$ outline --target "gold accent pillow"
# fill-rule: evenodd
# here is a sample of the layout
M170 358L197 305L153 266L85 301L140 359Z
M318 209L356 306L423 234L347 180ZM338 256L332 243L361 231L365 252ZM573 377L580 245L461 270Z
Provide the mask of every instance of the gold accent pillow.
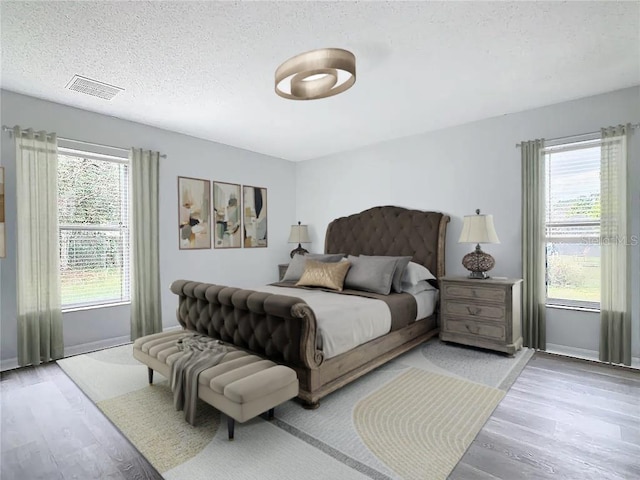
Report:
M347 261L343 261L331 263L326 263L307 259L304 271L300 279L296 284L299 286L312 286L323 287L334 290L342 291L345 277L352 264Z

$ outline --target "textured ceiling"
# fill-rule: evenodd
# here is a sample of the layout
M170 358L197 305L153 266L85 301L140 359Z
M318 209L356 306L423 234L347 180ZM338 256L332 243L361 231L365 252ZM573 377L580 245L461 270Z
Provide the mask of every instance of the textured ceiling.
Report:
M640 2L364 2L19 2L1 1L2 66L1 85L6 89L291 160L304 160L383 141L640 84ZM281 62L298 53L321 47L348 48L358 57L356 86L341 95L321 100L302 102L282 99L273 92L274 70ZM112 102L90 97L64 88L75 73L125 88Z

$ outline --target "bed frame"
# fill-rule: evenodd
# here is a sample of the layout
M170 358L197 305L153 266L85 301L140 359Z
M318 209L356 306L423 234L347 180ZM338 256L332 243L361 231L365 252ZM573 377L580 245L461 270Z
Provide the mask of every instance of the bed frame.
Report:
M438 334L437 314L377 338L335 357L325 360L322 351L317 349L317 326L314 312L302 299L286 296L180 280L172 283L171 290L180 297L177 316L183 327L201 332L295 369L300 383L299 397L307 408L317 408L321 398L423 342ZM382 206L332 221L326 230L325 253L406 256L412 256L414 262L424 265L439 278L445 275L445 236L449 217L441 213L412 210L394 206Z

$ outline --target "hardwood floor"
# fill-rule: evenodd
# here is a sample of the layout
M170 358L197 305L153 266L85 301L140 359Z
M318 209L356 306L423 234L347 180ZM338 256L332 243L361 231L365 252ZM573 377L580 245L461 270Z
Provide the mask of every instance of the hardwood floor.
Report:
M640 478L640 373L623 369L542 354L536 354L483 428L449 478L453 480L516 480L525 479L628 480ZM5 372L0 376L1 398L1 478L5 480L58 479L162 479L155 470L84 395L55 363L42 366Z
M0 382L1 434L0 440L2 480L64 480L117 479L154 480L163 478L66 375L54 362L36 368L30 367L2 373Z
M640 478L640 372L543 354L536 354L524 370L474 441L450 476L450 480L487 479L525 479L628 480Z

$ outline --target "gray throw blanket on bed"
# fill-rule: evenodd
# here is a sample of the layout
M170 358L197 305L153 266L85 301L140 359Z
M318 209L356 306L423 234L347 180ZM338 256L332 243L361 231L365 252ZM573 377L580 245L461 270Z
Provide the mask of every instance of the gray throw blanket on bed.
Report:
M174 361L171 368L171 386L174 396L174 404L177 410L184 410L185 420L194 426L198 396L198 377L201 372L218 364L229 350L227 346L223 345L219 340L215 340L207 336L195 333L181 338L176 343L179 350L184 354Z

